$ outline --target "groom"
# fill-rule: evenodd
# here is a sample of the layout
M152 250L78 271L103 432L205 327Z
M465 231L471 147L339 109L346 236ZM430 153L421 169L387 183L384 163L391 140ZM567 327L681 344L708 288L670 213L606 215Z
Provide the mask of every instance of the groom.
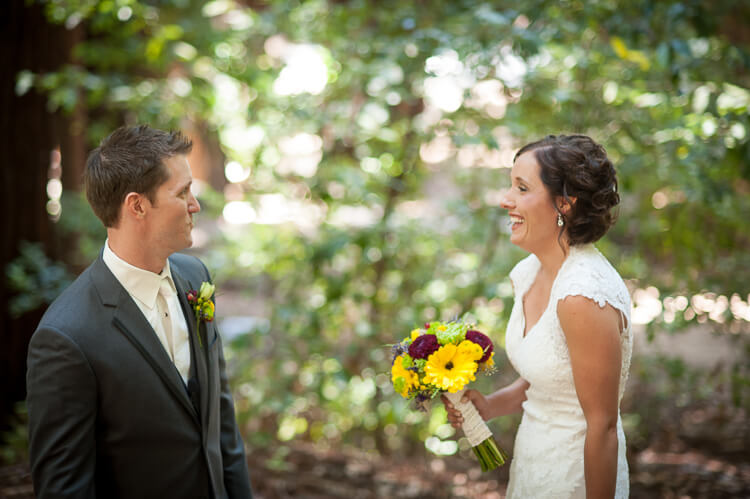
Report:
M37 498L249 498L251 493L244 447L235 420L233 403L228 385L221 340L214 322L198 322L185 294L211 278L199 259L176 253L192 245L193 214L201 209L191 190L192 175L186 157L193 144L181 134L140 126L116 130L90 154L84 176L86 195L93 210L106 227L108 237L100 255L47 310L31 340L28 353L27 391L31 468Z

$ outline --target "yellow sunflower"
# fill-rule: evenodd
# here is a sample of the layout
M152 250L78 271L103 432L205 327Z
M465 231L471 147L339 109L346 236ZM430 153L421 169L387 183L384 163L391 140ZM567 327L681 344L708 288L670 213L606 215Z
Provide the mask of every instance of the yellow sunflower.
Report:
M413 342L417 337L421 335L421 330L417 328L418 329L414 329L410 332L410 336L407 337L402 340L402 344L404 342Z
M445 345L429 356L424 368L425 372L424 383L428 383L454 394L462 389L471 381L476 380L474 375L478 368L477 361L484 355L481 347L475 343L466 340L457 345L453 344Z
M394 360L391 372L392 376L392 381L395 391L406 399L411 388L419 385L419 379L417 373L404 368L403 363L404 356L400 355Z
M495 368L494 355L493 351L488 358L483 362L479 366L479 370L486 374L490 374L490 373L494 372Z
M494 357L494 353L496 352L492 352L488 358L485 362L485 368L490 369L495 366Z

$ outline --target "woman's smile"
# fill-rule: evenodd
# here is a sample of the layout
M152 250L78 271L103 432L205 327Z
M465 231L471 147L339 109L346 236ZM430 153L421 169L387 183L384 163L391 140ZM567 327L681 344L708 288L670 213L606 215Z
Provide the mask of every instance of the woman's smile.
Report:
M510 214L510 222L511 230L514 231L520 228L525 222L524 218L518 215L514 214Z

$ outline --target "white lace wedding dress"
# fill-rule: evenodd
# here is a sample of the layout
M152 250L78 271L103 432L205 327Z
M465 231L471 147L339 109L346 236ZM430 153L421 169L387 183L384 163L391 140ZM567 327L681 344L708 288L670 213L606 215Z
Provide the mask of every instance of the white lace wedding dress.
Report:
M628 291L618 273L592 244L570 248L568 256L558 272L551 289L549 303L538 321L524 336L525 320L523 309L523 297L534 281L540 266L539 260L532 254L517 264L510 274L514 287L515 300L506 332L506 348L509 359L516 370L530 385L526 393L527 399L523 404L523 417L516 437L510 472L510 479L507 497L511 499L562 499L585 498L584 463L584 445L586 430L586 422L576 394L567 344L557 314L558 301L569 295L580 295L591 299L603 307L607 303L622 313L626 326L621 335L622 360L619 393L621 401L629 370L633 343L630 325L630 299ZM628 468L625 451L625 440L621 421L618 415L617 431L618 439L618 454L616 498L627 498L629 491Z

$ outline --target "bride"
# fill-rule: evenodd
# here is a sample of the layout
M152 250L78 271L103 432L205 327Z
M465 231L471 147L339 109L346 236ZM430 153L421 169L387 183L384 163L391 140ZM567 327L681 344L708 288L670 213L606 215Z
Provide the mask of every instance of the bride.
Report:
M463 399L472 401L484 420L523 411L515 442L507 498L627 498L629 492L628 467L625 455L625 441L619 410L632 354L629 293L618 273L592 243L601 238L615 221L612 209L619 202L615 171L603 147L584 135L550 136L519 149L511 171L511 188L500 205L509 212L512 223L511 242L531 253L509 273L514 287L515 299L506 333L507 356L520 377L513 383L487 396L469 389ZM458 429L462 421L461 413L443 396L450 423Z

